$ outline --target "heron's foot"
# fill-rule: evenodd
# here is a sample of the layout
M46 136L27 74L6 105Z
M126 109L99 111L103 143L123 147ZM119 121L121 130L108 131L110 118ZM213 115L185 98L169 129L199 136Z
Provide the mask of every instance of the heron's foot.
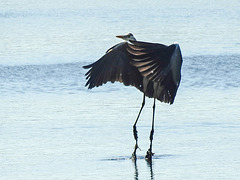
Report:
M133 151L131 159L136 160L137 157L136 154L137 149L141 150L136 142L135 146L134 151Z
M137 159L136 152L133 152L131 158L131 159L135 161Z
M152 156L154 156L154 153L152 153L151 149L149 149L146 154L145 159L147 162L151 163L152 161Z

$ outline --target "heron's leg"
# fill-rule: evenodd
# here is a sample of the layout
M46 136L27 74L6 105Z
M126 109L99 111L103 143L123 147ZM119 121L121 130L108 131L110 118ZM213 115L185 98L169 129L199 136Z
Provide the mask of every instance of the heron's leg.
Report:
M149 148L145 157L145 159L149 162L151 162L152 158L152 155L153 157L154 153L152 153L152 145L154 130L154 123L155 109L155 99L154 97L153 111L152 124L152 128L150 134L150 148Z
M133 132L134 138L136 142L133 153L132 154L132 158L135 159L136 159L136 151L139 147L138 146L138 138L136 125L137 123L143 108L145 104L145 94L143 94L143 99L141 108L138 114L137 119L136 119L134 124L133 127Z

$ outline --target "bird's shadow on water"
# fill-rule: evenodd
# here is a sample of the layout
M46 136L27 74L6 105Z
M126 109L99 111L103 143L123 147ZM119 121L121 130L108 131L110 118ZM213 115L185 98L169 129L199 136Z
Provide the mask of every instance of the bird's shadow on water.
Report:
M136 160L130 158L132 157L128 156L116 156L118 157L113 157L105 159L102 159L102 161L120 161L131 160L133 162L134 166L134 179L137 180L139 179L139 174L141 174L140 170L138 168L138 161L142 161L143 159L145 162L145 156L138 156ZM174 156L174 155L167 154L165 155L155 155L152 157L152 161L150 162L146 161L146 163L149 169L149 173L151 180L152 180L156 179L154 177L154 169L153 171L154 161L157 160L161 159L170 158Z

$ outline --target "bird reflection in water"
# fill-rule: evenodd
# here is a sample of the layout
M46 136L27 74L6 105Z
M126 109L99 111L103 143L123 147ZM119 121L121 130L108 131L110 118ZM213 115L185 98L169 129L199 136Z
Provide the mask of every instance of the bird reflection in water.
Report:
M132 160L134 164L135 171L134 176L134 180L139 180L139 172L137 164L137 159L135 158L136 159L132 159ZM149 167L150 175L150 179L153 180L154 180L153 165L152 161L147 161L147 166Z

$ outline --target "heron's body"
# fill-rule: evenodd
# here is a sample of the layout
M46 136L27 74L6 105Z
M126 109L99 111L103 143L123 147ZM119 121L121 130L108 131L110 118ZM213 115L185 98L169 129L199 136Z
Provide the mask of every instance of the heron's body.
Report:
M136 142L135 149L133 155L135 159L136 155L136 149L138 148L137 141L137 137L136 124L145 103L145 97L154 98L152 129L150 137L151 142L149 152L150 160L153 154L151 151L152 149L152 143L154 123L155 99L158 99L159 101L172 104L176 95L181 79L181 72L182 58L180 48L178 44L173 44L169 46L161 44L136 41L136 40L130 32L128 35L122 36L116 36L129 41L120 43L107 50L106 54L97 61L83 68L91 69L86 73L87 85L89 89L100 86L109 81L113 83L116 81L120 82L127 86L134 86L142 92L143 92L143 103L137 118L134 124L134 135Z

